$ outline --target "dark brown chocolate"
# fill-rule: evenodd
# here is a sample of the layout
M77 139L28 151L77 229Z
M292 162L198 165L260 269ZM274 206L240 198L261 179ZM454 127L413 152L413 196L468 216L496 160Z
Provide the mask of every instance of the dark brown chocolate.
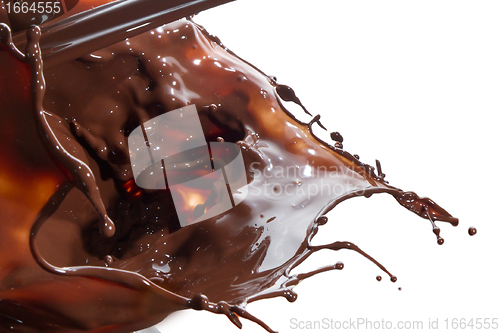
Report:
M105 0L80 1L79 5L67 15L62 16L58 19L43 25L40 45L44 55L45 69L66 61L73 60L90 52L150 30L166 22L170 22L234 0L170 0L166 2L162 0L149 0L145 1L129 0L117 0L106 3ZM22 50L26 44L25 36L21 33L16 36L15 43ZM98 5L101 5L92 10L86 10ZM25 22L24 28L30 26Z
M397 282L387 269L353 243L345 241L318 246L311 245L311 240L328 220L325 214L346 199L378 193L390 194L404 207L431 222L438 241L442 239L434 221L445 221L457 226L458 221L433 201L388 185L378 162L377 169L360 161L338 145L323 141L312 132L311 125L317 124L324 128L318 115L307 123L299 121L284 106L283 101L292 101L303 107L292 88L278 83L236 56L202 28L190 20L182 19L44 71L39 44L40 28L29 29L25 55L14 48L7 25L0 26L0 64L4 73L0 82L1 101L7 120L0 127L1 156L8 162L1 168L11 176L10 192L22 206L0 202L6 218L0 227L0 253L16 253L0 258L0 330L14 329L19 332L58 331L128 332L153 325L174 311L187 308L225 314L236 326L241 327L240 317L255 321L271 333L271 328L245 310L245 303L281 295L291 302L298 298L292 288L302 280L321 272L345 268L341 262L307 273L293 275L291 271L316 251L349 249L365 256ZM169 190L143 190L134 183L126 139L132 130L151 118L187 105L196 106L207 141L233 142L240 146L246 167L249 193L245 200L234 208L213 218L180 228ZM336 134L333 139L342 144L343 138Z

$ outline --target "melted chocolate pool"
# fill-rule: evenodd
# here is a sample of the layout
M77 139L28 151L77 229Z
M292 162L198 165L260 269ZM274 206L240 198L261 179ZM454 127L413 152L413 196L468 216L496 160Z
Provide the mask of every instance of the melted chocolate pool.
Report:
M271 328L245 310L246 303L281 295L292 303L297 297L292 288L302 280L324 271L344 269L341 262L307 273L293 275L290 271L317 251L349 249L357 252L373 262L395 282L396 278L376 260L348 240L313 247L311 240L328 220L325 214L347 198L383 193L393 196L399 204L430 222L439 244L442 240L436 220L458 225L458 221L433 201L388 185L378 161L375 168L362 162L342 148L343 137L338 133L331 133L332 143L319 139L310 128L315 124L323 128L319 114L306 123L300 121L284 107L287 100L302 105L292 89L277 82L235 55L200 26L187 19L182 19L78 58L44 70L39 44L40 28L29 29L25 55L13 46L9 29L3 24L0 31L1 97L7 120L2 126L2 155L9 178L7 192L24 205L17 206L2 202L6 219L1 226L0 329L20 332L59 331L128 332L153 325L172 312L187 308L225 314L236 326L241 327L240 317L255 321L271 333ZM246 167L248 196L239 205L226 212L204 221L180 227L169 190L143 190L134 183L126 139L132 130L150 119L186 105L195 105L207 140L233 142L240 147Z

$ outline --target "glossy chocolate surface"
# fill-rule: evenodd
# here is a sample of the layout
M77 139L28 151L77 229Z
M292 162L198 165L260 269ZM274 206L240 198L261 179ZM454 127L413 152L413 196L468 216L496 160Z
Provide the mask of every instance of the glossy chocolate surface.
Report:
M381 264L350 242L336 242L320 246L312 246L310 240L328 220L324 215L345 199L387 192L403 207L430 221L439 243L442 239L434 220L445 221L455 225L459 222L430 199L393 187L385 181L379 161L374 169L342 149L343 137L338 133L331 133L332 143L321 141L311 130L313 123L322 126L319 116L312 117L309 123L300 122L284 107L287 100L302 105L292 89L277 82L235 55L201 27L184 18L79 58L44 70L39 47L40 29L29 30L25 57L9 43L9 30L3 25L0 37L0 64L6 69L0 81L2 104L8 115L1 129L3 170L9 177L1 206L6 217L2 225L0 251L11 255L2 257L0 288L0 328L23 332L58 331L128 332L153 325L175 310L189 308L225 314L237 327L241 325L238 316L256 321L267 330L272 330L244 310L245 304L259 299L282 296L293 302L297 295L290 289L300 281L319 272L343 269L342 262L309 273L294 275L289 272L316 251L348 249L361 253L397 281ZM126 139L130 131L151 118L186 105L196 105L207 142L221 140L238 144L241 148L246 167L249 192L244 201L230 211L210 219L180 228L168 190L146 191L135 186Z

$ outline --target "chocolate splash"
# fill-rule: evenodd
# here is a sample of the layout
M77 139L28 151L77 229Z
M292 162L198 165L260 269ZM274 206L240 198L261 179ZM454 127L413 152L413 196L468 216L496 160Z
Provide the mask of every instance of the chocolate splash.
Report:
M20 332L67 330L80 331L127 332L152 325L173 311L185 308L223 313L237 326L241 326L238 316L255 321L269 331L273 330L244 310L245 303L280 295L291 301L296 299L293 287L303 279L328 270L342 270L343 264L337 263L309 273L292 275L291 271L316 251L348 249L356 251L378 265L395 283L396 279L379 263L351 242L336 242L320 246L311 246L311 239L328 220L325 214L346 199L378 193L389 193L404 207L431 221L438 240L434 221L445 221L455 225L459 222L431 200L390 186L382 176L379 162L378 171L337 146L321 140L310 130L313 124L321 125L319 115L307 123L301 122L285 109L283 101L300 102L291 88L279 84L233 54L202 28L189 20L180 20L43 72L38 43L40 31L35 28L29 31L26 57L11 45L9 29L2 25L0 64L13 64L11 76L4 77L0 91L16 94L13 99L3 93L2 101L17 132L2 132L3 156L8 156L13 167L7 170L12 177L13 193L29 194L34 198L22 210L11 209L11 218L1 225L2 233L21 235L0 246L3 255L13 246L20 251L14 258L3 258L0 300L2 331L13 327ZM131 171L126 138L132 129L158 115L189 104L195 104L208 142L220 138L241 146L247 170L249 193L243 202L232 210L208 220L179 228L169 191L146 191L135 186ZM9 144L14 142L22 149L7 151ZM34 191L34 184L43 184L44 191Z

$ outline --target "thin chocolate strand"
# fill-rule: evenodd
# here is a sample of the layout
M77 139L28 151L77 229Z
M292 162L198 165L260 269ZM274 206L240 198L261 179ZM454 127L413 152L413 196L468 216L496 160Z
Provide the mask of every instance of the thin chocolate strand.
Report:
M340 242L336 242L329 244L318 246L310 246L311 251L318 251L324 249L328 249L336 251L343 249L347 249L355 251L362 255L371 261L375 264L392 278L395 278L385 267L372 257L363 251L357 246L351 242L339 241Z

